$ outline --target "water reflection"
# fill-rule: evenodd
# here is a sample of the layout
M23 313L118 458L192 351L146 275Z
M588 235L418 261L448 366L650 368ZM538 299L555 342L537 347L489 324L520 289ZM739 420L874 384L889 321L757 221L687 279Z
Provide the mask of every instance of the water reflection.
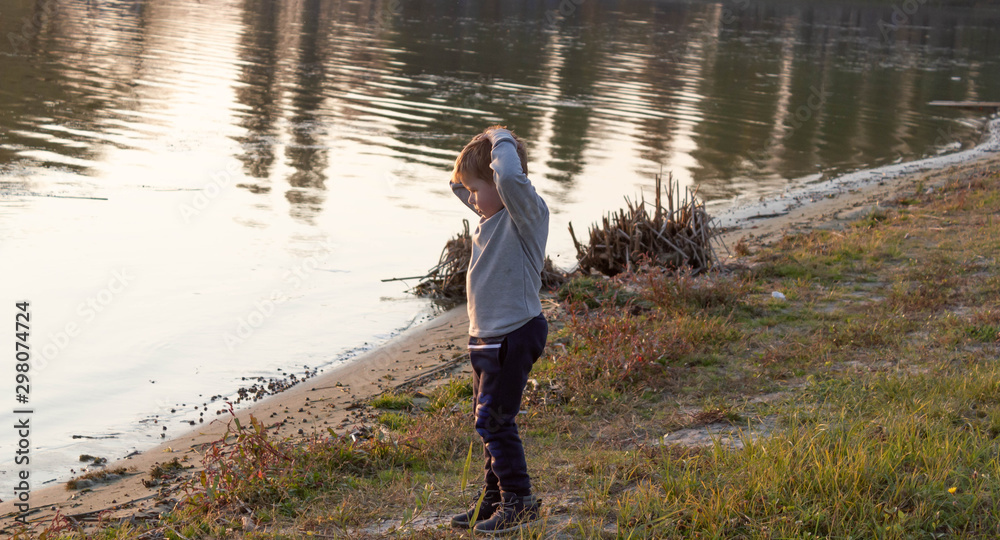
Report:
M265 195L282 175L292 212L304 219L322 210L328 175L338 167L329 150L338 140L351 139L388 160L433 163L487 123L503 121L534 142L536 170L557 186L614 168L635 184L662 166L703 187L706 195L724 197L756 185L913 157L974 136L968 126L953 122L959 113L927 109L932 99L980 99L998 94L996 11L923 6L906 25L892 25L892 8L806 3L703 4L627 2L614 9L594 1L549 25L545 10L533 3L408 2L395 14L388 2L348 3L330 0L304 0L288 4L247 0L236 6L207 2L65 2L13 1L3 21L3 32L17 34L24 21L40 21L36 29L10 44L16 54L2 56L4 133L0 156L5 164L58 167L87 176L109 165L99 157L106 146L162 153L170 149L147 141L169 104L193 101L208 88L234 86L235 134L236 150L207 136L198 143L232 153L244 166L243 188ZM197 12L208 16L202 24L176 26L178 15ZM239 33L236 54L221 45L232 30Z
M325 147L328 123L333 119L325 118L321 109L324 103L325 61L324 53L327 49L324 45L320 30L323 19L320 12L321 0L303 0L301 7L298 55L290 99L291 115L291 142L286 149L286 157L293 170L287 181L291 187L285 194L292 205L292 215L306 220L321 210L324 199L325 182L329 160Z
M280 116L281 89L279 79L280 52L279 47L280 35L278 23L279 13L279 3L267 0L246 0L243 7L243 26L249 30L242 33L240 43L242 65L240 80L241 84L236 91L236 98L243 107L237 124L246 132L235 137L243 150L237 157L244 165L244 171L250 178L240 186L257 193L264 193L270 190L269 180L276 157L274 147L277 143L278 130L276 124Z

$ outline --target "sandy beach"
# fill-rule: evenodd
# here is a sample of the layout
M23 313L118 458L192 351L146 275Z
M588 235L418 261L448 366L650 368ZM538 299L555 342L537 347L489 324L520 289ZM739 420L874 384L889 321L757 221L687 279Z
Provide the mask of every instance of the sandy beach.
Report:
M252 415L283 436L327 435L330 428L338 434L348 434L365 420L366 412L360 404L379 393L398 388L425 388L446 375L467 371L465 348L468 319L464 304L403 333L381 347L361 355L348 364L326 372L237 412L236 416L244 423ZM30 494L31 511L26 520L40 528L58 514L80 522L108 519L151 517L170 508L185 495L179 486L183 478L199 469L203 449L224 435L232 416L224 413L187 433L140 454L106 465L107 470L125 466L127 472L111 481L98 483L81 490L67 490L64 484L35 489ZM765 243L791 231L835 226L857 218L900 193L911 192L917 187L930 190L950 178L1000 166L1000 155L987 154L972 161L932 171L901 175L808 200L780 215L747 221L720 236L731 251L740 240L750 245ZM175 478L155 483L150 481L149 472L155 466L176 459L186 467ZM0 532L8 531L15 523L16 509L12 500L5 500L0 506Z

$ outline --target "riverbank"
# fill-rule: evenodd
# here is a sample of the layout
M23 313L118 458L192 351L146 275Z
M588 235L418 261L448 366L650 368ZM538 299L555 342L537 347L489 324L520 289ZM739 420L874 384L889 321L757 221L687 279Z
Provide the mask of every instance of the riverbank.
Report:
M392 389L424 385L454 368L461 369L459 360L467 344L468 318L463 304L427 322L410 329L380 347L362 354L350 362L267 398L247 408L215 417L187 433L171 439L145 452L91 469L95 473L126 469L108 477L83 482L80 489L69 490L64 483L35 490L31 493L30 504L33 510L26 520L35 525L47 524L56 514L86 523L98 518L113 519L130 516L147 516L172 507L183 496L179 479L199 472L201 457L210 445L224 436L234 418L249 426L251 416L260 419L278 437L325 436L330 428L339 433L349 433L353 426L363 424L366 419L361 405L373 396ZM14 524L14 500L5 500L0 506L0 533ZM152 483L148 473L158 466L168 469L161 481ZM181 466L172 468L167 465L176 459Z
M723 237L736 256L729 265L752 268L703 283L686 282L684 290L711 293L700 299L672 289L670 280L598 285L593 292L605 314L589 320L550 302L546 313L554 323L547 358L538 367L521 428L534 455L538 491L546 497L550 529L573 537L573 531L629 530L654 531L673 510L650 506L661 490L666 467L698 462L710 437L740 441L739 428L760 438L808 416L802 425L821 425L828 411L793 404L817 393L815 382L903 373L938 373L955 360L977 365L995 349L989 330L1000 323L989 308L958 300L973 283L935 283L951 274L975 273L986 288L995 283L995 246L947 248L948 242L996 230L994 193L1000 158L995 155L944 170L901 176L805 204L777 217L755 220ZM105 524L131 518L150 531L169 536L168 527L203 529L203 533L268 538L276 534L379 534L395 527L410 533L445 537L451 532L438 527L460 502L459 487L471 434L465 425L460 394L466 324L461 308L416 328L340 371L323 375L239 413L244 426L251 414L268 426L280 424L271 440L292 436L301 442L280 448L306 447L314 434L355 435L361 445L394 440L407 467L395 465L363 473L349 486L339 478L330 485L312 488L290 515L274 510L212 512L225 518L218 532L205 524L206 514L190 509L157 529L153 517L181 499L180 478L195 471L205 447L227 431L221 420L120 464L135 469L110 483L91 486L85 494L54 487L32 493L32 507L52 504L30 518L41 526L56 512L85 524L104 508ZM640 290L631 305L641 317L631 317L602 293ZM168 481L154 484L150 469L178 457L179 470L167 472ZM993 421L995 404L986 399L969 422ZM955 491L980 494L981 486L966 479ZM420 374L456 375L444 387ZM955 292L956 298L934 296L924 283ZM589 371L587 358L607 360L606 371ZM372 404L370 398L396 386L391 398ZM4 526L10 525L9 502L0 507ZM761 508L743 509L756 520ZM411 520L392 519L411 509ZM914 252L913 240L930 247ZM687 517L690 527L705 527Z

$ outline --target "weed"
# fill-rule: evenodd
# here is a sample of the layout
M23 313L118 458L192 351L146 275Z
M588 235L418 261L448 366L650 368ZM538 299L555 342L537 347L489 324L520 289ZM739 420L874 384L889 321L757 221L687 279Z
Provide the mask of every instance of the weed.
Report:
M473 389L470 381L453 378L431 392L429 401L426 407L428 411L434 412L444 410L449 410L464 401L468 401L473 395Z
M413 407L413 396L400 394L393 392L387 392L374 397L369 404L374 408L394 410L407 410Z
M391 430L399 431L403 429L411 423L411 417L408 415L395 412L385 412L380 414L377 421Z
M594 309L604 306L612 307L625 305L634 298L635 294L625 290L615 280L589 276L580 276L572 279L563 284L557 292L555 297L571 305L583 305L590 309Z
M246 499L256 502L277 502L282 496L276 492L273 478L279 477L294 460L289 454L290 446L286 441L272 441L261 421L251 415L250 426L244 427L236 416L231 420L224 437L211 445L204 459L205 468L196 480L188 483L187 488L194 493L190 500L213 506L223 506Z
M689 272L673 272L647 268L637 279L645 298L656 307L673 313L702 311L723 308L730 311L744 304L752 287L749 281L741 277L730 275L708 274L696 277Z
M157 464L152 467L149 473L149 477L154 480L158 480L175 472L183 470L185 467L180 463L179 459L175 457L172 460L162 464Z
M877 206L867 213L866 213L864 217L853 224L854 227L864 229L871 229L888 220L889 216L888 212L882 208Z
M737 242L734 247L734 252L736 256L741 257L746 257L751 255L751 251L745 237L741 237Z

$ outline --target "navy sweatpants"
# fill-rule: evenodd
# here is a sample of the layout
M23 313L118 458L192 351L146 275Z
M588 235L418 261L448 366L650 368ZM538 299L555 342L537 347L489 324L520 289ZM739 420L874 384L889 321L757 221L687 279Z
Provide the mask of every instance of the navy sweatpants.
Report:
M523 448L515 420L520 408L523 392L532 366L542 354L547 338L548 325L544 315L540 314L506 336L490 338L470 338L469 345L473 376L475 428L484 441L485 471L485 484L487 489L497 489L523 496L530 495L530 482Z

